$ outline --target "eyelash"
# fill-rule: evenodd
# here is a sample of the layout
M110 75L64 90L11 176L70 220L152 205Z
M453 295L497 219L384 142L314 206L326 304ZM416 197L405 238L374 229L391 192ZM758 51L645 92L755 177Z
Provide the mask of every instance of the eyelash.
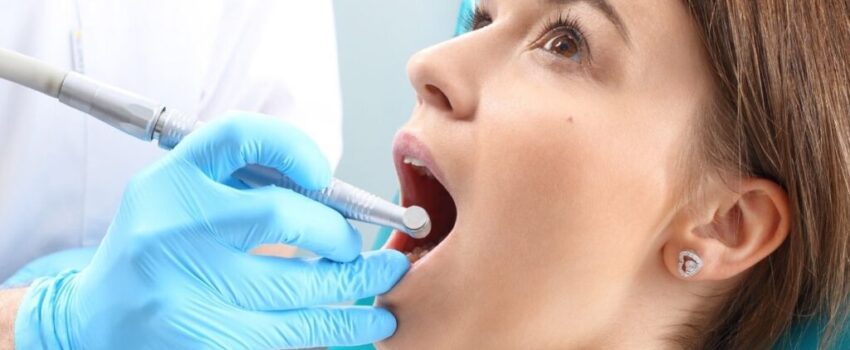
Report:
M539 36L541 39L534 44L540 46L545 45L549 41L557 38L556 34L566 34L576 41L577 49L577 60L546 50L552 53L580 63L587 61L589 62L591 57L587 37L579 22L575 17L568 13L561 13L557 16L547 21Z
M589 62L591 57L587 37L585 33L577 19L568 13L561 13L557 16L547 21L541 32L538 36L540 38L533 44L555 55L580 63L584 61ZM554 34L559 31L568 35L575 40L579 51L576 55L578 56L578 60L573 59L547 50L543 47L550 41L557 38ZM477 6L474 12L466 14L464 18L464 29L468 32L477 30L485 27L489 25L493 22L492 17L482 7Z

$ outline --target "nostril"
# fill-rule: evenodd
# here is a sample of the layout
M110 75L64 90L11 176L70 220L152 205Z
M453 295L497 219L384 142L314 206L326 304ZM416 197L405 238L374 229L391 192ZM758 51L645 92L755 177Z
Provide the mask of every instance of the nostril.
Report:
M435 103L439 103L438 107L447 109L449 111L453 110L452 104L446 95L437 87L428 83L425 87L426 91L435 98Z

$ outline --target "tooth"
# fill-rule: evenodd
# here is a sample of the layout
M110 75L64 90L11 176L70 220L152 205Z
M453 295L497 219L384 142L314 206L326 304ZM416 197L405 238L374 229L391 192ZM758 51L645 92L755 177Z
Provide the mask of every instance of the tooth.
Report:
M434 176L432 172L431 172L429 168L423 168L425 167L421 168L423 173L422 175L432 178L434 178Z
M406 256L411 263L414 263L423 258L436 246L430 245L426 248L418 247L416 247L410 252L406 254Z
M415 171L421 176L424 176L432 178L435 176L433 174L428 168L424 167L414 167Z

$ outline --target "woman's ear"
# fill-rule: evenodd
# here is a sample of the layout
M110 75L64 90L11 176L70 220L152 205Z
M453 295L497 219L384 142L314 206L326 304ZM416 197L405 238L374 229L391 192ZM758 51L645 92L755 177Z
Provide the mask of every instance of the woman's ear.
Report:
M737 179L733 187L739 191L731 191L728 183L718 183L705 189L704 198L687 206L678 212L668 229L668 238L662 249L664 263L668 270L678 278L685 278L695 280L716 281L730 279L740 274L768 256L782 244L788 235L792 218L787 195L783 188L769 180L757 178ZM701 265L696 273L691 276L683 272L697 263ZM683 251L689 251L698 256L698 262L686 255L684 261L681 256Z

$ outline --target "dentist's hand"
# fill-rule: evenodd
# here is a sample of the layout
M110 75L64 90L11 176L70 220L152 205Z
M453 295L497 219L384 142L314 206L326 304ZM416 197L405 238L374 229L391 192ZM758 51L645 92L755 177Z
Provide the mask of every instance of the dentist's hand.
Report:
M214 122L189 136L161 161L135 177L126 190L118 214L88 267L35 281L19 309L15 333L17 349L184 349L191 348L256 349L299 348L370 343L388 337L395 331L396 319L386 310L369 307L336 307L327 305L383 293L390 289L409 267L406 257L396 251L382 251L360 255L361 237L339 213L283 188L236 189L231 174L248 163L274 167L306 188L317 189L327 184L332 176L325 159L310 139L283 122L260 116L241 116ZM248 255L247 251L260 244L283 243L304 247L327 259L286 259Z

